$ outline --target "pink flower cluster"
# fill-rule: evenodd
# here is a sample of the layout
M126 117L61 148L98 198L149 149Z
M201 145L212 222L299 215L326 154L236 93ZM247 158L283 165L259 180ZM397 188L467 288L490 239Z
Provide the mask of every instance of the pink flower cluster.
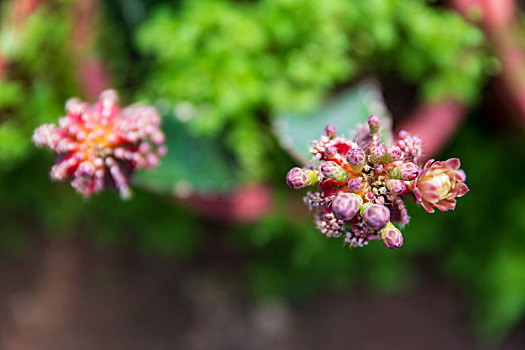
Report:
M289 187L296 189L317 185L317 191L309 191L303 199L310 210L314 212L316 225L320 232L329 237L344 237L344 242L353 247L360 247L368 244L370 240L381 239L384 245L392 250L403 245L403 236L394 223L402 227L410 221L404 203L404 198L410 195L429 212L434 212L434 207L440 210L450 210L455 208L456 198L464 195L468 190L465 173L459 169L461 163L456 158L432 164L432 159L421 169L418 165L421 154L421 139L404 131L400 131L396 143L386 146L380 139L379 132L381 121L378 116L373 115L368 118L368 128L360 128L354 140L338 136L334 125L329 125L319 140L315 140L310 150L313 155L313 162L306 168L295 167L288 172L286 180Z
M166 154L165 137L161 129L161 118L155 108L150 106L132 105L121 110L117 104L118 96L114 90L107 90L101 93L99 101L91 105L74 98L66 102L66 115L60 118L58 125L50 124L42 125L34 131L33 141L37 146L51 148L57 154L57 162L51 169L51 179L62 181L70 179L72 187L86 197L107 188L117 189L123 198L130 197L129 178L136 169L149 169L158 166L160 158Z

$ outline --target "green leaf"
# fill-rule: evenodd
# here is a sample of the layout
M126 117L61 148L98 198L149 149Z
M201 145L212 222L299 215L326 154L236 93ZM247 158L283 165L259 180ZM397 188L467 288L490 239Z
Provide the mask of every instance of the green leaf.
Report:
M192 136L188 131L185 124L175 119L172 114L163 118L163 129L166 135L166 142L168 149L168 154L162 159L159 167L150 171L144 171L136 174L134 179L136 184L149 190L163 194L171 194L186 195L192 192L211 193L223 192L232 188L238 182L234 162L217 139Z
M525 307L525 295L523 291L525 286L525 271L523 267L525 263L525 255L519 250L513 250L513 247L505 246L491 259L489 266L484 272L485 283L482 287L483 299L478 305L479 316L477 320L482 335L486 337L500 338L507 334L510 328L522 318Z
M308 114L284 113L277 115L274 119L274 130L282 147L301 163L306 163L310 156L308 152L311 142L322 134L325 126L329 124L336 125L339 135L352 136L359 124L365 124L368 116L375 113L381 116L383 121L381 135L383 141L390 142L392 138L392 121L384 103L379 89L375 83L367 81L351 87L345 90L330 100L316 112Z

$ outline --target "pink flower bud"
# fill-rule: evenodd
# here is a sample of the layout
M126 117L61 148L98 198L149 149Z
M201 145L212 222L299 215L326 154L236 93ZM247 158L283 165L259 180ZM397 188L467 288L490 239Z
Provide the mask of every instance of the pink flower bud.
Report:
M322 162L320 169L322 174L326 177L333 180L334 181L344 183L342 182L347 182L349 178L349 175L347 171L346 171L334 161L327 161L323 163Z
M293 167L288 173L286 177L286 181L288 186L294 189L299 189L315 184L318 180L318 176L316 172L312 170L299 168L300 167Z
M383 173L384 169L385 168L381 165L378 165L374 167L374 171L376 174L380 174Z
M348 183L348 189L350 192L357 193L364 187L360 178L352 178Z
M327 146L324 153L325 159L330 159L334 158L337 154L337 148L333 146Z
M368 126L369 124L370 131L372 134L377 133L379 130L381 121L379 116L378 116L374 114L368 117Z
M420 138L416 136L412 135L405 130L401 130L398 134L397 146L401 149L404 154L405 159L407 159L416 163L422 152L422 142Z
M386 226L381 230L381 239L383 243L387 248L392 249L397 249L403 245L403 238L402 234L399 229L398 229L389 221Z
M407 180L411 180L415 179L418 175L419 173L419 169L416 164L415 164L411 162L406 162L408 163L403 163L396 167L394 167L389 170L389 174L391 178L396 179Z
M409 135L408 131L407 131L403 129L398 132L398 138L402 140L409 136Z
M334 216L338 219L346 221L350 220L358 213L362 200L358 195L351 193L339 193L332 203L332 209Z
M374 230L380 230L385 227L388 222L390 218L390 214L389 209L382 205L369 203L365 203L361 208L361 215L365 224Z
M396 145L392 145L387 148L384 158L384 162L386 163L390 163L398 160L401 159L402 155L402 150Z
M335 126L331 124L330 124L325 127L325 132L326 136L327 136L331 139L335 138L337 135L337 130Z
M348 151L348 152L346 156L347 161L353 171L358 172L360 172L363 168L365 164L366 157L365 154L362 149L358 148L353 148Z
M404 180L412 180L416 178L419 172L419 169L417 165L411 162L407 162L409 163L404 163L399 167L400 171L401 179Z
M377 144L371 145L369 151L369 161L373 164L377 164L381 163L385 154L386 150L385 146L383 144L379 143Z
M406 192L407 190L407 186L403 181L394 179L390 179L386 181L386 186L392 193L396 195L400 195Z

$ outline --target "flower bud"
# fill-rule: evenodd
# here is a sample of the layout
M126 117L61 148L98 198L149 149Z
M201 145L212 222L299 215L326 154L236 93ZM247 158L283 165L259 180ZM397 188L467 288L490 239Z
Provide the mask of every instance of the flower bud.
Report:
M344 182L348 181L349 177L349 175L347 171L346 171L334 161L327 161L323 163L322 163L320 168L321 172L324 176L333 180L337 182Z
M402 234L399 229L398 229L389 221L386 226L381 230L381 239L383 243L387 248L392 249L397 249L403 245L403 238Z
M315 184L318 180L318 175L315 171L307 169L303 169L298 167L293 167L288 173L286 177L286 181L288 186L294 189L299 189Z
M411 134L404 130L401 130L398 134L397 146L403 151L405 158L417 162L417 159L421 156L422 150L422 142L420 138Z
M407 187L403 181L394 179L390 179L386 181L386 186L393 194L398 195L405 193L407 189Z
M361 215L365 224L374 230L380 230L386 226L389 221L390 217L390 213L389 209L382 205L369 203L365 203L361 208Z
M402 155L402 150L396 145L392 145L387 148L383 161L384 160L385 163L390 163L398 160L401 159Z
M372 134L377 133L379 130L381 121L379 116L378 116L374 114L368 117L368 126L369 124L370 131Z
M365 158L366 158L365 154L362 149L358 148L353 148L348 151L348 152L346 156L348 163L352 169L352 170L356 172L360 172L363 168L365 164Z
M403 140L409 136L409 135L408 131L407 131L403 129L398 132L398 138L401 140Z
M325 127L325 132L326 136L327 136L331 139L335 138L337 135L337 131L335 126L331 124L330 124Z
M362 199L358 195L351 193L339 193L332 203L332 211L335 217L338 219L347 221L352 219L358 212L361 204L362 204Z
M369 153L370 151L369 157L369 161L373 164L378 164L382 162L383 158L385 155L386 149L384 145L380 143L370 146Z
M334 158L337 154L337 148L333 146L327 146L324 153L325 159L330 159Z
M407 180L411 180L415 179L418 175L419 173L419 169L416 164L415 164L411 162L406 162L408 163L403 163L397 167L395 167L389 170L389 174L391 178L396 179Z
M360 192L363 187L363 186L362 182L360 178L352 178L348 183L348 190L351 192L356 193Z

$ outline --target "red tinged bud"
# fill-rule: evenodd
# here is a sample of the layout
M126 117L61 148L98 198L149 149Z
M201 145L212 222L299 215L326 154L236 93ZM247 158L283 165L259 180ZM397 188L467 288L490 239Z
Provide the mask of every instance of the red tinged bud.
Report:
M330 139L334 139L337 135L337 130L335 126L331 124L330 124L325 127L325 133Z
M363 187L363 184L361 179L359 178L354 178L349 181L347 186L349 191L355 193L357 193L361 191Z
M405 162L407 163L402 163L398 166L394 167L389 170L389 174L391 178L395 179L406 180L411 180L415 179L418 175L419 173L419 169L416 164L415 164L411 162Z
M389 221L386 226L381 230L381 239L386 248L393 249L397 249L403 245L403 238L402 234L399 229L398 229Z
M348 151L348 152L346 156L347 162L354 172L360 172L363 168L365 164L366 158L364 151L359 148L353 148Z
M287 175L286 178L287 185L291 188L296 189L301 189L308 186L315 184L318 180L318 175L315 171L307 169L303 169L298 167L295 167L290 170Z
M383 161L383 157L385 156L386 149L384 145L379 143L380 144L374 144L370 146L369 151L369 160L373 165L379 164Z
M363 202L361 198L357 195L352 193L339 193L333 201L332 204L332 209L333 213L336 218L341 220L348 221L352 219L359 211L360 206Z
M337 182L343 183L348 181L349 175L347 171L346 171L334 161L327 161L322 163L320 168L321 172L325 177Z
M371 133L373 134L378 132L380 128L381 121L380 117L374 114L369 116L367 121Z
M369 227L376 231L380 230L386 226L390 219L390 213L389 209L382 205L369 203L365 203L361 208L361 215L365 224Z
M387 147L385 155L383 159L385 163L390 163L398 160L402 158L403 153L401 149L396 145L392 145L388 147Z

